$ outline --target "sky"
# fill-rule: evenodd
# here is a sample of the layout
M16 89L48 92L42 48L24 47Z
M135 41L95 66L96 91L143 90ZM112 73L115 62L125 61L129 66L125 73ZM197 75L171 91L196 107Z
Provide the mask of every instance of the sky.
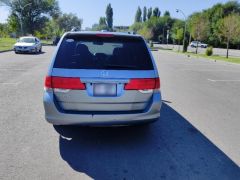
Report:
M224 3L230 0L127 0L129 1L123 0L64 0L58 0L60 8L64 13L75 13L78 17L83 19L83 28L90 27L95 23L98 23L100 16L105 16L105 12L107 4L111 3L113 10L114 16L113 14L114 25L125 25L127 26L133 24L136 11L139 5L142 9L145 5L147 8L152 7L158 7L163 14L167 10L169 11L172 17L183 19L183 15L179 13L176 13L176 9L180 9L184 12L187 17L194 12L200 11L204 9L212 7L215 3ZM9 12L9 8L0 5L0 22L6 22Z

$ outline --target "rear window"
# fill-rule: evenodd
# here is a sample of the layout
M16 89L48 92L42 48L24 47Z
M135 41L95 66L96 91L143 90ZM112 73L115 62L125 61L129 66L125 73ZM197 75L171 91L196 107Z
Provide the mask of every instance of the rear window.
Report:
M63 40L58 51L54 65L54 68L75 69L95 69L118 70L153 70L153 66L150 55L143 39L139 37L126 37L122 36L104 37L99 37L95 35L67 35Z

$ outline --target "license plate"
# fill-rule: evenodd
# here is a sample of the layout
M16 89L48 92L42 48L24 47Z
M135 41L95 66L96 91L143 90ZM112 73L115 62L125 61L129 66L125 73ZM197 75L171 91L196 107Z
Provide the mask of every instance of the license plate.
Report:
M117 94L117 88L116 84L102 84L98 83L100 84L93 84L93 92L94 96L116 96Z

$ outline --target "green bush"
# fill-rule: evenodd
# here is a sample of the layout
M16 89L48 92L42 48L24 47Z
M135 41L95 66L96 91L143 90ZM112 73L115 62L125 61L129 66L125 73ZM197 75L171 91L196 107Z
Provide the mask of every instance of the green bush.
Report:
M213 52L213 47L211 46L207 48L205 54L208 56L212 56Z

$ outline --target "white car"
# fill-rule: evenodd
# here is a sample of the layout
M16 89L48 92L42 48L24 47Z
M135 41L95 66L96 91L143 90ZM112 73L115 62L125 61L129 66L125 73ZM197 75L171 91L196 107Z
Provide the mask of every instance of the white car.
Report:
M197 41L192 41L190 44L190 45L192 48L196 48L197 46L202 48L206 48L209 46L207 44Z
M32 36L30 37L21 37L14 46L14 48L13 48L16 54L19 53L38 53L42 51L42 45L40 41L37 37L32 37Z

